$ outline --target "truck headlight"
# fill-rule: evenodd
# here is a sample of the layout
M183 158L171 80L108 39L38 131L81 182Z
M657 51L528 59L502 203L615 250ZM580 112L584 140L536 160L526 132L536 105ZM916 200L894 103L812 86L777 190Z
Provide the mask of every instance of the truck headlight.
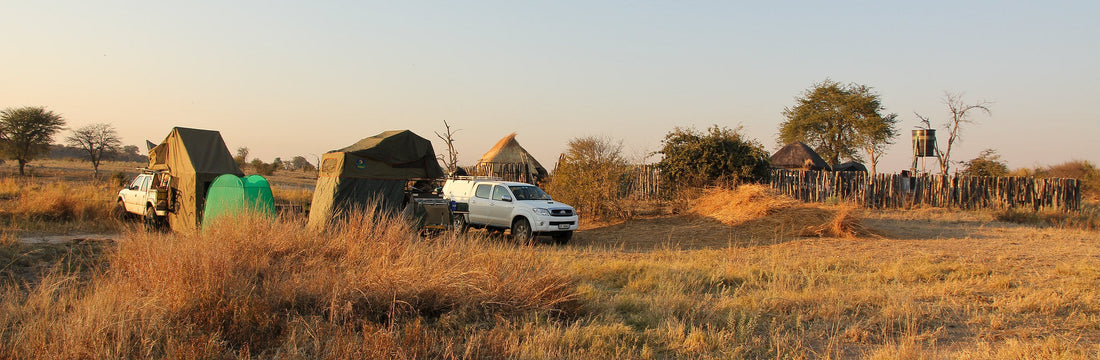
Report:
M543 216L550 216L550 213L548 209L542 208L534 208L533 211L535 214Z

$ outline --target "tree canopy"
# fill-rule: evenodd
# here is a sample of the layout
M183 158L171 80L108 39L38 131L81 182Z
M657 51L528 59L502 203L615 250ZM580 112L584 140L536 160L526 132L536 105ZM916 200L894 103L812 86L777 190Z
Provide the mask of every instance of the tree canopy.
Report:
M66 121L59 115L40 107L22 107L18 108L8 108L0 111L0 150L5 156L18 161L20 176L25 175L24 171L26 163L48 152L53 136L64 127Z
M600 215L610 215L614 213L622 196L621 187L623 180L629 169L626 159L621 155L622 144L607 138L589 136L570 139L566 152L564 152L552 175L548 190L555 199L576 206L580 211Z
M992 149L985 149L975 158L968 161L964 164L964 168L960 175L969 176L983 176L992 177L1007 176L1009 172L1007 165L1002 161L1000 156Z
M843 159L858 161L865 161L860 151L864 151L870 158L873 170L884 149L898 135L896 114L884 114L885 109L878 94L874 93L870 87L857 84L844 85L828 79L813 86L796 99L796 105L784 109L782 113L786 120L780 124L779 141L784 144L800 141L811 147L833 166Z
M740 129L731 129L715 125L704 132L677 127L664 138L661 151L656 152L664 156L657 165L661 170L665 180L673 184L685 184L689 186L697 186L742 181L757 182L766 181L769 177L769 155L758 141L744 138L740 133Z

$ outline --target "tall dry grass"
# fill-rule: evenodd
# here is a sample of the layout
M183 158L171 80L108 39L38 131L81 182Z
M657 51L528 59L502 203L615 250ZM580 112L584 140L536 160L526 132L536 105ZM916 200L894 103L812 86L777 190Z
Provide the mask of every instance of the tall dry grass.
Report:
M243 358L256 357L305 358L447 358L486 354L477 330L526 317L557 318L577 315L572 284L554 263L533 253L475 238L443 237L429 240L418 238L402 219L359 217L341 228L325 233L308 232L300 222L224 221L203 232L177 234L131 233L106 257L106 270L81 283L72 273L48 273L34 286L20 290L8 286L0 299L0 353L19 358Z
M56 232L75 229L99 231L118 229L119 223L113 220L113 210L118 189L111 186L105 182L74 182L11 178L2 178L0 182L0 221L4 222L13 230L46 231Z
M991 214L953 214L937 210L912 213L892 212L876 221L907 231L919 226L938 231L923 237L791 238L764 245L686 251L670 248L645 251L624 251L602 247L520 247L491 239L446 234L438 238L419 238L402 219L359 217L341 227L320 233L306 231L301 220L221 222L202 232L173 234L130 233L93 266L45 266L41 275L29 281L0 270L0 358L369 358L596 359L736 358L1007 359L1032 358L1089 359L1100 357L1100 248L1095 231L990 224ZM61 265L73 257L58 255L49 259Z

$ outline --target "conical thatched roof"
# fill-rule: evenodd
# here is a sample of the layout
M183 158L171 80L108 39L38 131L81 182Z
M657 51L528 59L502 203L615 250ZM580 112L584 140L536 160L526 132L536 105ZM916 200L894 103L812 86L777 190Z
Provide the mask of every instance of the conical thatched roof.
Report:
M548 174L547 170L526 150L515 140L516 133L513 133L503 138L479 159L475 166L480 167L484 165L497 164L514 164L519 165L526 164L532 174L542 178Z
M785 146L773 154L770 161L773 168L780 168L800 170L829 170L829 165L813 149L801 142L795 142Z

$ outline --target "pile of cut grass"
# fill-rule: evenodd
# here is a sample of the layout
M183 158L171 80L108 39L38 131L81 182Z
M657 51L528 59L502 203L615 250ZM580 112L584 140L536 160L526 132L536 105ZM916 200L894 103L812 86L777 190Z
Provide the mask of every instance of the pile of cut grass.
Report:
M575 286L554 264L532 252L474 238L444 237L428 240L417 237L406 220L384 217L359 216L340 228L322 233L307 231L302 222L250 220L225 221L213 224L207 231L177 234L129 233L106 258L106 270L95 272L88 281L76 281L77 275L60 271L46 275L33 286L9 286L0 296L0 353L20 358L239 358L243 357L324 358L415 358L486 357L485 339L475 335L482 329L529 317L554 318L573 316L579 311L572 292Z
M719 189L709 190L697 199L691 208L689 213L717 220L727 225L740 227L757 236L776 233L777 229L785 236L813 236L850 238L873 233L859 221L858 207L848 204L829 206L814 204L805 204L792 198L776 194L774 190L765 185L749 184L740 186L735 189Z

